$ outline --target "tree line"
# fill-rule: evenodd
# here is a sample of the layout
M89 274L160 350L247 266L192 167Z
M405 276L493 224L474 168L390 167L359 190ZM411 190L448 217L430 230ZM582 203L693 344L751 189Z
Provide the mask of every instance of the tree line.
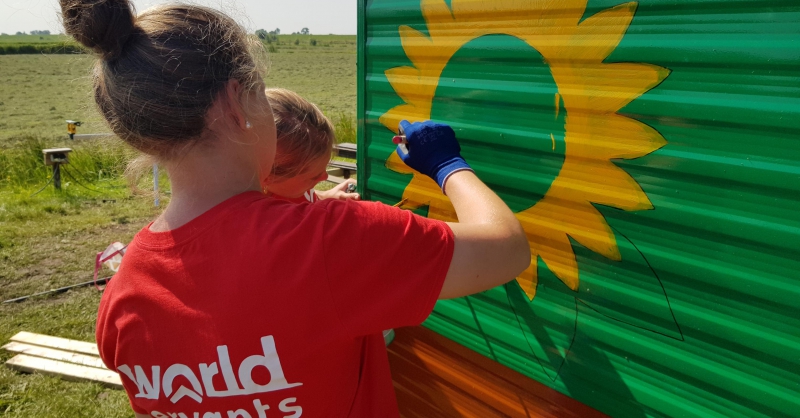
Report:
M29 33L31 35L37 35L42 36L49 35L52 33L48 30L33 30ZM19 31L14 34L16 35L27 35L29 34L22 31ZM7 34L3 33L2 34L2 35L7 36Z

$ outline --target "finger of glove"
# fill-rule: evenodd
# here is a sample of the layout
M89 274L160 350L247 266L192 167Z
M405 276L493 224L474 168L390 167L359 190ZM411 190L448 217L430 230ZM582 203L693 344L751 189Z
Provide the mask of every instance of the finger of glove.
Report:
M398 144L396 148L396 151L399 156L405 163L408 158L409 156L408 149L403 145L405 144Z
M401 129L402 132L407 134L410 129L411 129L412 125L409 121L405 120L402 120L399 125Z

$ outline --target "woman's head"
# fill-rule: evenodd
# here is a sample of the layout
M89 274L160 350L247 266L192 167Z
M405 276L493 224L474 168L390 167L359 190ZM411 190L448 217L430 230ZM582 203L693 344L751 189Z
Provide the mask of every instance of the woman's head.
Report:
M155 7L135 16L129 0L60 0L66 32L100 56L93 73L95 101L114 133L139 150L166 160L174 157L189 146L206 139L210 126L217 122L208 117L209 111L222 100L227 102L223 106L242 127L257 126L269 130L272 122L269 106L257 101L264 102L262 73L258 53L259 43L251 39L240 25L222 13L205 7L175 4ZM247 138L243 134L235 139Z
M316 106L290 90L276 88L265 90L271 106L277 132L277 149L272 172L262 183L271 192L286 197L298 197L318 183L327 178L326 170L335 137L333 124Z

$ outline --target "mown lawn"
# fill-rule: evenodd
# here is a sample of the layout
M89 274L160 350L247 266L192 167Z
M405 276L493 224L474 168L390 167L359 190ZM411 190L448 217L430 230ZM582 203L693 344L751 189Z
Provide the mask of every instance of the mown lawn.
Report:
M128 242L134 234L158 214L150 194L133 192L122 176L126 161L136 154L115 139L67 140L64 118L82 120L78 133L107 132L90 99L89 74L93 59L84 55L7 55L0 57L0 174L0 301L92 279L95 253L115 241ZM295 36L282 37L273 54L267 84L293 89L318 104L341 128L340 136L353 135L356 89L356 64L355 37ZM89 383L73 383L35 374L21 374L0 366L0 415L11 417L132 417L125 393ZM37 298L20 303L0 305L0 345L22 330L93 342L96 310L101 294L91 286L53 296ZM41 147L67 146L74 149L72 162L67 168L73 179L65 176L63 192L55 192L51 185L33 197L48 179L49 173L41 162ZM152 185L152 176L144 176L137 185L145 191ZM294 41L318 38L317 46ZM0 362L6 361L11 355L0 350ZM167 179L162 177L162 188L168 193ZM169 194L163 194L162 205L168 202Z
M30 34L22 35L4 34L0 36L0 44L28 44L51 43L55 43L74 42L69 36L55 34L53 35L28 35Z
M0 139L0 149L12 146L16 139L31 134L45 137L66 136L66 119L82 121L83 125L78 129L78 133L94 133L107 132L107 128L95 108L91 98L90 73L94 60L90 55L78 54L52 55L33 54L29 55L0 55ZM318 36L308 35L281 35L278 43L266 44L276 46L277 52L269 53L269 71L266 78L267 85L292 89L315 103L335 121L343 118L353 118L355 114L356 86L356 51L355 36L333 35ZM310 39L319 39L316 46L309 45ZM0 37L0 44L3 38L15 38L16 36Z

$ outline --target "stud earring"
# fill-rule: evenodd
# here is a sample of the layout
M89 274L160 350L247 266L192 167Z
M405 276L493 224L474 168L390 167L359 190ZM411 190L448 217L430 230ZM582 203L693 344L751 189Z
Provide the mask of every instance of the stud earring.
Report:
M251 129L252 127L251 123L248 121L246 121L246 127L247 129Z

